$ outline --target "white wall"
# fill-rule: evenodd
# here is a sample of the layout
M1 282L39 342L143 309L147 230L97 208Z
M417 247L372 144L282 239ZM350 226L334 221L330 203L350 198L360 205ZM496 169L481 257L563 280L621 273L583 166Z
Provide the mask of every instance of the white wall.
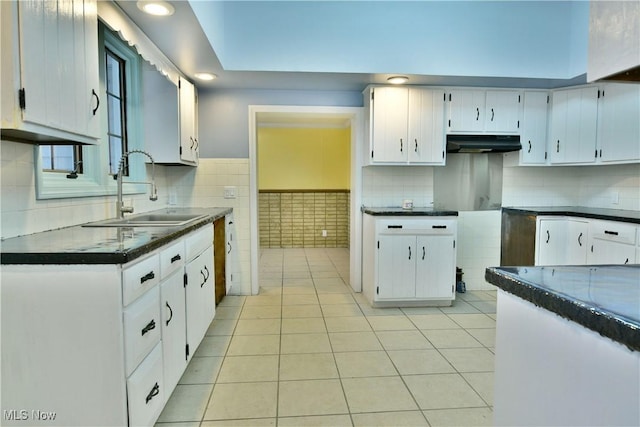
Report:
M371 166L363 168L363 191L362 202L365 206L386 207L400 207L404 199L412 199L415 207L433 207L433 168L422 166L411 167L401 166Z

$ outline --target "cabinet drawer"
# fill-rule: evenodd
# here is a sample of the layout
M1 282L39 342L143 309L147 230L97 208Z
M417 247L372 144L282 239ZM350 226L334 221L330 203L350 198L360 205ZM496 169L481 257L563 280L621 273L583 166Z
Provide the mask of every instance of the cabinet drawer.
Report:
M378 234L409 234L413 235L417 234L424 235L450 235L456 233L456 219L429 220L421 219L400 219L386 218L377 220Z
M124 310L125 365L127 376L130 375L149 352L159 341L161 336L160 303L159 288L155 287Z
M180 240L179 242L175 243L167 248L162 250L160 254L160 270L162 279L169 277L172 273L185 265L185 257L186 257L184 240Z
M139 262L134 265L127 267L123 270L123 305L126 306L157 284L160 279L160 275L159 256L156 254Z
M210 246L212 245L214 233L213 227L212 225L208 225L193 233L186 237L186 250L187 260L191 260L196 257Z
M636 241L636 228L635 226L618 222L608 221L592 221L590 229L590 235L594 238L628 244L635 245Z
M135 372L127 379L127 394L129 421L129 426L153 426L158 417L163 407L164 399L164 386L162 365L163 365L161 345L157 344L153 350L145 359Z

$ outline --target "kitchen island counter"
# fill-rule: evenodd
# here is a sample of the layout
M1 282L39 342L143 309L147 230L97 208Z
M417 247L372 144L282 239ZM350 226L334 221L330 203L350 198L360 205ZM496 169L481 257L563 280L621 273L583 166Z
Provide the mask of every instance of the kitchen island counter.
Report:
M19 264L125 264L203 226L232 212L232 208L178 208L166 209L150 212L156 214L192 214L205 216L184 226L164 227L84 227L80 225L6 239L2 243L0 258L2 265Z
M502 211L512 214L544 216L568 216L595 219L616 221L640 224L640 211L616 209L596 208L573 206L547 207L533 207L502 207Z
M458 212L449 210L434 210L433 208L425 207L416 207L409 209L404 209L400 207L370 207L362 206L361 210L363 213L375 216L458 216Z
M486 280L498 287L494 389L494 425L502 426L527 425L640 425L640 301L640 265L600 266L493 267L486 270Z

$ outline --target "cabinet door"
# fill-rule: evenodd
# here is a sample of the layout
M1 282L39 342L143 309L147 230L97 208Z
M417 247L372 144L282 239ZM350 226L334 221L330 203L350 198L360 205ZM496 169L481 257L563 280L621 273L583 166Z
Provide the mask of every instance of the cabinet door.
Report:
M198 159L197 155L199 146L195 132L195 117L196 113L195 102L195 86L185 79L179 78L179 106L180 128L180 145L181 149L180 154L182 160L190 162L196 163Z
M524 93L523 112L523 117L521 129L521 142L523 147L521 151L521 164L546 164L547 128L547 120L549 96L547 92L541 92L529 91Z
M22 111L22 119L26 122L42 125L51 128L97 138L99 134L99 117L97 113L98 72L97 45L97 9L95 0L81 0L67 1L47 0L41 1L19 2L20 36L20 89L24 90L25 105ZM43 70L47 70L46 79L42 75Z
M373 155L373 162L392 162L403 163L407 161L409 149L408 138L408 112L409 92L408 88L388 87L374 87L372 135Z
M408 159L410 163L444 164L445 142L444 117L444 92L420 88L409 89L409 101L408 120L409 124L408 137L409 143L408 150Z
M229 294L233 287L235 282L234 281L238 279L237 264L237 250L236 246L237 244L235 236L235 223L233 213L225 216L226 251L225 267L226 281L226 293Z
M210 247L188 264L186 268L187 279L186 294L186 319L187 343L189 346L189 357L191 357L204 336L214 316L215 310L214 288L213 247Z
M634 262L636 249L633 245L611 241L599 239L596 238L591 241L591 245L587 254L587 263L591 265L600 264L629 264Z
M565 258L564 263L567 265L585 265L587 258L588 236L589 224L587 221L569 220L567 222L567 237Z
M455 268L456 256L453 236L442 235L444 236L417 236L416 273L416 297L421 298L452 298L455 287Z
M187 360L186 349L186 342L185 292L183 282L183 271L178 270L160 284L160 292L161 296L160 303L161 307L162 337L162 346L163 356L165 389L169 391L174 389L186 367ZM167 393L166 398L171 394Z
M598 137L600 161L605 162L631 161L640 159L640 84L605 84L602 89L599 110L600 119Z
M479 90L454 90L449 95L449 118L448 127L449 131L454 132L483 131L485 120L485 91Z
M506 133L519 133L519 114L521 98L521 94L517 91L487 91L486 96L486 101L485 124L484 128L485 132Z
M378 280L376 292L376 299L389 299L412 298L415 296L416 252L416 240L415 236L406 236L398 235L394 236L384 235L379 235L378 260L377 266L378 274Z
M591 163L595 161L597 113L597 102L598 90L596 86L583 88L559 91L553 93L550 158L552 163Z
M567 238L567 221L564 219L542 219L538 221L537 234L536 257L536 265L564 265L566 261L565 255Z

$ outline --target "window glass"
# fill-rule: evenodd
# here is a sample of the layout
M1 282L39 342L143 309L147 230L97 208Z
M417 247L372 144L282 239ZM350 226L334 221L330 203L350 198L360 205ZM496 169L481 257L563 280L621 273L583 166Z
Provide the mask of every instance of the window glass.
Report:
M105 49L106 73L106 89L108 101L107 103L108 125L107 134L109 137L109 154L110 174L115 175L118 171L119 161L123 153L127 151L126 122L127 113L126 106L125 73L126 61L117 55L109 49ZM128 175L128 171L125 169L123 174Z

